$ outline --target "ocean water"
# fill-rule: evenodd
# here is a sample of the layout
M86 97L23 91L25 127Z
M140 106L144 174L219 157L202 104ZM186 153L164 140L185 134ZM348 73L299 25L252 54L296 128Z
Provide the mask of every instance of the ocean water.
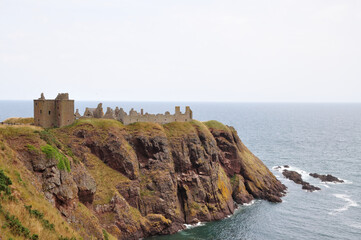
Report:
M196 226L188 226L188 229L169 236L160 236L149 238L153 240L178 240L189 239L193 240L214 239L243 239L247 240L256 239L351 239L356 240L361 239L361 104L330 104L232 103L182 103L181 106L190 105L194 114L194 118L202 121L214 119L235 127L241 139L252 152L259 157L288 188L288 192L281 203L276 204L261 200L257 200L246 206L240 206L235 214L223 220L209 223L200 223ZM32 116L32 101L0 101L0 121L12 116L23 117ZM286 164L303 174L304 180L320 187L322 191L310 192L303 191L300 186L286 179L273 167ZM150 113L169 111L174 112L175 103L105 102L102 107L113 106L119 106L128 111L132 106L137 111L142 107ZM307 175L312 172L323 174L331 174L344 180L343 184L323 183ZM76 106L82 114L86 106L96 107L96 102L76 102Z

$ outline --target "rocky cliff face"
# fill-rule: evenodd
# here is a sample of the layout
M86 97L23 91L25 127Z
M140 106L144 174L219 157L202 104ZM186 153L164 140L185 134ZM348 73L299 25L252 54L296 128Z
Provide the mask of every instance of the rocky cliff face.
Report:
M247 203L255 198L263 199L280 203L285 188L258 158L251 153L243 144L234 129L214 121L203 123L196 121L181 123L176 122L163 125L148 123L138 123L126 126L112 120L86 119L77 122L71 126L50 130L33 132L30 137L26 135L13 137L3 136L4 145L16 152L16 158L33 176L34 181L47 200L60 211L63 216L84 239L89 239L93 236L102 238L105 231L118 239L136 239L157 234L170 234L184 228L184 224L221 219L234 212L237 204ZM56 151L52 155L43 148L46 144Z

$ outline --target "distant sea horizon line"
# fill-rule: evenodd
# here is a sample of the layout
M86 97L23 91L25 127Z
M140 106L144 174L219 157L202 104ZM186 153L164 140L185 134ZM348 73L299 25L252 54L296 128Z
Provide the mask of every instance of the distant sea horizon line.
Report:
M345 102L341 101L337 102L329 101L318 101L320 102L314 101L266 101L221 101L203 101L195 100L181 101L171 100L167 101L163 100L85 100L71 99L80 102L127 102L131 103L134 102L140 102L138 103L144 102L153 103L151 102L158 103L237 103L264 104L361 104L361 100L360 102L349 102L345 101ZM15 102L19 102L23 101L24 102L32 101L35 99L0 99L0 101L4 102L7 101Z

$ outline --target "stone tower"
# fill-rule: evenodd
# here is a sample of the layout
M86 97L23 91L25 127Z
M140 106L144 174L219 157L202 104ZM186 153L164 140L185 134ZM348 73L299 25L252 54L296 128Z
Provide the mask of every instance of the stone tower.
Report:
M60 127L68 125L73 123L75 118L74 113L74 100L69 100L69 96L68 93L59 93L56 98L51 100L44 97L43 92L39 99L34 100L34 125L39 126L46 128L56 127Z

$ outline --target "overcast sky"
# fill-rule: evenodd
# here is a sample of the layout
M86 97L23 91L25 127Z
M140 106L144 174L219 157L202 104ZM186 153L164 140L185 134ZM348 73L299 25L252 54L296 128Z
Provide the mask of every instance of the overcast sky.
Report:
M102 0L0 0L0 99L37 99L43 91L46 98L54 98L58 92L69 92L71 98L79 100L160 101L229 101L252 102L361 102L361 0L299 0L227 1L194 0L170 1L146 0L142 1Z

